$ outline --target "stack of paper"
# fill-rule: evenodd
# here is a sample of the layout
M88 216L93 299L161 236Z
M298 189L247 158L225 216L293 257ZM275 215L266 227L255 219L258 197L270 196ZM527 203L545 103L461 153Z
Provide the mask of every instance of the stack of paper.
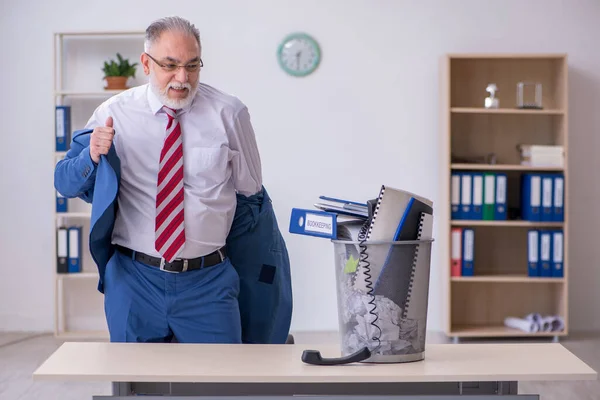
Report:
M521 165L544 167L563 167L564 161L564 147L559 145L520 145L519 148L520 151Z

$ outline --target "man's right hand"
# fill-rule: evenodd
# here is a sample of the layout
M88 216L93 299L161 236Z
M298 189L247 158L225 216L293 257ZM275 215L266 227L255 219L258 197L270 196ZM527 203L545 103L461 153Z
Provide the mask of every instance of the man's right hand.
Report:
M105 126L101 127L101 126L94 128L94 129L91 135L90 144L90 155L92 159L96 164L99 163L100 157L102 154L106 155L110 149L114 136L113 121L112 117L109 116L105 122Z

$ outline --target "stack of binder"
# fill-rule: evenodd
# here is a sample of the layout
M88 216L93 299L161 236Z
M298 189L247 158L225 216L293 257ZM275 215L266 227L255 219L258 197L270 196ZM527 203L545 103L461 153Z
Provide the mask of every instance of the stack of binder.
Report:
M475 252L475 231L471 228L466 228L456 227L451 229L451 276L455 277L464 276L474 276Z
M455 220L507 220L507 177L505 173L480 172L461 172L453 171L451 175L451 218Z
M451 175L451 219L456 220L507 220L507 174L503 173L481 172L463 172L453 171ZM520 187L520 216L522 220L548 222L564 222L564 173L525 173L521 176Z
M560 278L564 277L564 234L562 229L555 229L551 230L529 230L527 237L527 269L529 277L551 277Z
M564 221L564 173L524 173L521 179L521 219L529 221L560 222Z
M527 233L527 260L523 261L523 271L527 270L527 276L532 277L560 278L564 277L564 233L562 229L529 229ZM452 277L469 276L474 276L475 256L475 232L473 228L454 227L451 231L450 272Z
M77 273L81 272L83 268L82 261L82 226L62 226L57 228L57 261L56 270L58 274Z

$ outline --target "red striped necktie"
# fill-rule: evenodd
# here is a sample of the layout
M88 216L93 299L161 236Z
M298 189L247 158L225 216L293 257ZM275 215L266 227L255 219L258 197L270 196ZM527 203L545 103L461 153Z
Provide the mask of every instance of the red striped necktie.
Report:
M160 156L160 160L157 185L156 210L155 233L155 248L167 262L172 262L183 248L185 243L184 217L183 152L183 143L180 125L176 115L176 111L165 106L164 110L168 116L166 138Z

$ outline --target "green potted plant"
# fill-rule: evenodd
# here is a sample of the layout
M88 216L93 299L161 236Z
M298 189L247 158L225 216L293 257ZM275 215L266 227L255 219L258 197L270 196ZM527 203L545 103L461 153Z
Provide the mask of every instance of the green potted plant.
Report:
M129 77L135 77L137 62L130 65L129 60L125 59L117 52L117 62L113 58L109 62L105 61L103 69L104 77L107 83L106 90L120 90L128 88L126 84Z

